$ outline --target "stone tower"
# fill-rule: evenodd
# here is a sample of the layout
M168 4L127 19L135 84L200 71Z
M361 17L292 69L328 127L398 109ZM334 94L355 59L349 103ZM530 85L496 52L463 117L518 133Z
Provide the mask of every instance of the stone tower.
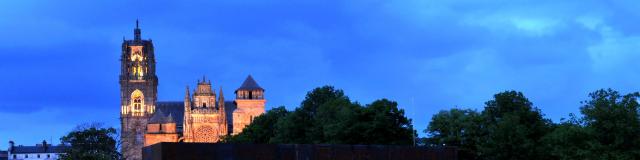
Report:
M138 25L138 21L136 21L136 27L134 30L134 40L123 40L122 46L121 63L121 72L119 78L120 82L121 108L121 137L122 143L121 147L123 156L127 159L137 160L142 158L142 148L144 144L144 136L146 132L145 128L147 125L149 117L154 113L157 100L157 91L158 79L155 73L155 61L153 44L151 40L141 40L141 31Z
M234 135L240 133L244 127L252 122L254 118L265 112L265 105L266 101L264 98L264 89L260 87L250 74L245 80L241 86L235 91L236 97L235 103L237 107L233 112L233 129L232 134Z

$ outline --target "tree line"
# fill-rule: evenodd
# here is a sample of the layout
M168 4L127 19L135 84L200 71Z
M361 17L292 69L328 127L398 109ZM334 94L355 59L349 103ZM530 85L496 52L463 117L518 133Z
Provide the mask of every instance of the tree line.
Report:
M548 119L520 92L510 91L495 94L493 99L486 102L483 111L456 108L442 111L433 116L428 128L424 131L429 136L425 139L428 146L458 146L465 155L464 159L640 159L640 120L638 114L638 98L640 94L636 92L623 95L616 91L609 89L601 89L589 94L589 99L581 102L580 115L570 114L568 119L563 119L558 123L554 123Z
M245 127L241 133L237 135L224 137L224 141L230 143L295 144L378 144L401 145L409 145L413 143L415 132L410 120L405 115L404 110L399 109L396 102L385 99L378 100L366 105L362 105L349 99L342 90L329 86L323 86L308 92L305 98L301 103L299 107L292 111L286 110L283 106L271 109L264 114L255 118L252 123Z
M495 94L491 100L485 102L483 111L455 108L441 111L433 116L424 132L427 137L417 138L411 119L407 118L403 109L399 109L396 102L386 99L380 99L364 105L349 99L342 90L329 86L323 86L308 92L299 107L291 111L282 106L274 108L257 117L238 134L224 136L222 143L287 144L371 144L394 145L413 145L418 144L431 147L451 146L459 148L460 159L640 159L640 124L638 102L640 94L636 92L623 95L611 89L603 89L590 93L587 100L581 102L580 115L573 114L557 123L551 121L520 92L514 91L507 91ZM60 140L64 143L73 146L62 159L119 159L122 155L117 152L117 133L114 128L92 127L76 129Z

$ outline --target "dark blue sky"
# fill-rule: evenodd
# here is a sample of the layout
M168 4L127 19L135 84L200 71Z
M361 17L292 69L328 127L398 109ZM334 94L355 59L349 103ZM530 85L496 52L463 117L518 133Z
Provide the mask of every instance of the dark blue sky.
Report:
M580 101L586 100L588 93L600 88L612 88L625 93L638 90L640 86L638 67L640 38L638 1L535 1L469 0L451 1L413 0L391 1L365 0L333 1L201 1L137 0L87 1L83 0L55 1L22 0L18 1L0 1L0 120L0 148L6 148L10 139L24 145L32 145L44 139L58 139L79 123L102 122L109 126L119 127L119 87L118 83L120 46L123 36L131 40L136 19L140 19L143 38L152 38L155 44L160 100L183 100L185 85L195 85L197 79L205 75L211 79L214 86L222 86L228 95L250 74L266 89L267 109L284 104L289 110L297 107L308 90L327 84L343 89L354 100L366 105L378 98L388 98L399 102L421 133L435 112L455 107L480 109L495 93L506 90L520 90L552 120L557 121L571 113L579 113Z

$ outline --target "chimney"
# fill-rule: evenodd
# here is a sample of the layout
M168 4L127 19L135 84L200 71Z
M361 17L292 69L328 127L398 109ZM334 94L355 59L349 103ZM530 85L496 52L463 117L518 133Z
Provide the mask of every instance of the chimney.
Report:
M13 141L9 141L10 146L9 151L9 152L13 152L14 146L14 142Z
M42 144L45 152L46 152L48 148L47 143L44 139L42 142Z

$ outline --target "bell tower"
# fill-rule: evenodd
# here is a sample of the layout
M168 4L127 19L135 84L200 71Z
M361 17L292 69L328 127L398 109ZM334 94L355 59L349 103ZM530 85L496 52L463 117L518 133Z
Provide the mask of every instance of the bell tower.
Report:
M266 101L264 97L264 89L258 85L258 84L250 74L236 91L235 90L236 98L235 103L237 107L235 111L233 111L233 125L232 134L235 135L240 133L244 128L246 126L252 122L254 118L264 113L265 111L265 105Z
M121 72L119 78L121 102L121 127L122 153L124 157L129 160L138 160L142 158L142 148L144 145L144 137L149 117L154 113L157 100L157 91L158 79L155 73L155 61L153 44L151 40L143 40L141 37L141 31L138 25L138 21L136 21L136 26L134 29L134 40L123 40L121 58Z

